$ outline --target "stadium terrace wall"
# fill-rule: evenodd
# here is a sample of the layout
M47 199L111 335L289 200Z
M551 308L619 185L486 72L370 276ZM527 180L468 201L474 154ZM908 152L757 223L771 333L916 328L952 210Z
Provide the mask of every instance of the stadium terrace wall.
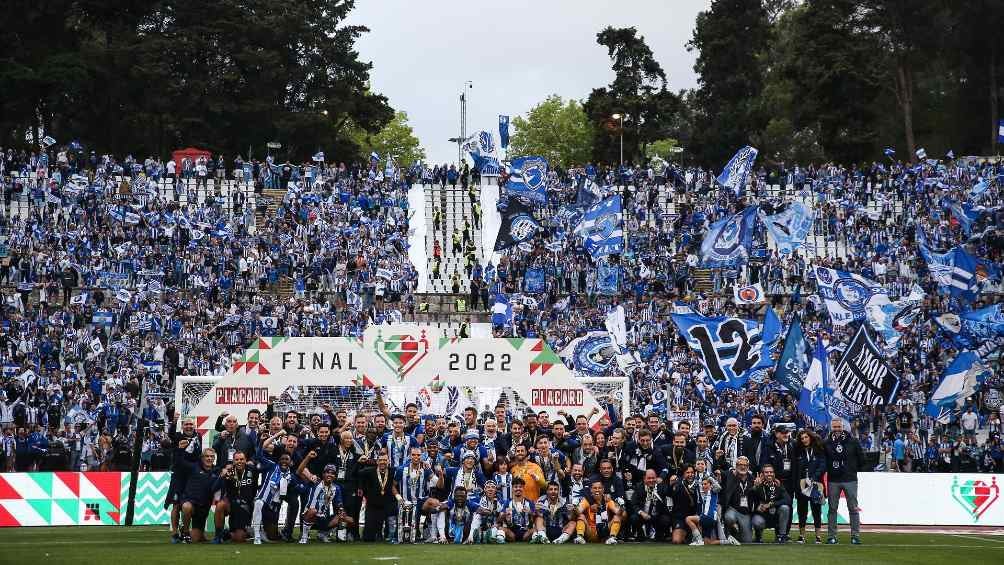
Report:
M1004 526L1004 500L1000 499L1000 482L1004 477L991 474L952 474L860 473L859 478L859 501L862 523L868 525ZM129 472L39 472L0 474L0 527L75 525L124 525L129 483ZM169 472L139 473L134 525L157 525L169 523L169 513L162 508L170 478ZM846 502L842 501L839 510L840 522L846 524Z

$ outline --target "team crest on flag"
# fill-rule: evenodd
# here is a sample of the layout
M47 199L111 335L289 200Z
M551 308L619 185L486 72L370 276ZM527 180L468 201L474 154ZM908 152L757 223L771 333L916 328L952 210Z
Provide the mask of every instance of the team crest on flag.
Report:
M384 337L380 331L374 344L374 352L380 360L396 374L399 382L403 382L405 376L419 364L427 355L429 351L429 344L423 329L419 340L409 334L397 334Z
M710 268L732 267L744 262L748 259L752 241L753 226L756 218L756 207L747 207L744 211L719 221L711 225L701 244L702 266Z
M734 286L734 299L735 303L744 305L749 304L757 304L765 301L765 292L760 282L753 285L739 286Z

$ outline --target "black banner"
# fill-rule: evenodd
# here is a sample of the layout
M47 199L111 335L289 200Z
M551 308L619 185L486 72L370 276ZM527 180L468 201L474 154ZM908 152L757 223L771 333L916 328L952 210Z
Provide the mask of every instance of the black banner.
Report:
M900 379L887 364L867 333L866 327L863 323L833 372L834 388L838 392L837 396L846 401L864 406L892 404L898 390Z
M533 216L531 209L512 197L504 213L494 248L496 252L502 251L518 245L533 238L536 233L542 229L539 223Z

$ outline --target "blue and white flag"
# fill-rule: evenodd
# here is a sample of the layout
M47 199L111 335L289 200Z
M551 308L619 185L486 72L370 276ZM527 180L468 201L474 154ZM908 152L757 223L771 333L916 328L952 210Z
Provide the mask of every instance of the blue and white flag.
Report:
M937 387L931 397L926 407L926 413L941 423L948 423L951 415L961 410L965 404L967 399L977 391L981 374L985 376L988 370L980 361L979 357L972 351L965 351L958 354L952 362L947 366Z
M492 310L491 321L494 326L504 326L510 323L512 319L512 308L506 296L502 294L495 294L495 301Z
M92 323L95 325L99 325L109 327L114 325L114 313L108 310L96 310L92 316Z
M798 409L805 417L811 420L818 426L828 426L830 422L829 402L833 392L830 384L831 374L829 363L825 347L821 339L817 338L813 356L799 396Z
M81 305L81 306L86 304L88 299L89 293L85 292L81 292L81 293L75 296L70 299L70 304L73 305Z
M968 236L972 234L972 229L973 223L977 221L981 215L982 207L978 209L968 202L963 202L953 201L949 207L952 215L959 223L965 235Z
M515 199L510 200L502 218L493 251L499 252L526 242L530 242L539 231L543 231L542 227L533 215L533 211Z
M790 327L784 343L782 353L775 368L774 379L792 393L801 393L811 362L810 346L804 335L799 317L795 317Z
M620 280L620 270L619 266L611 264L608 261L602 260L598 262L596 281L597 293L608 296L614 296L619 292Z
M583 375L597 377L602 376L606 373L617 354L617 348L607 331L593 331L584 336L577 337L561 350L559 357L571 359L573 370Z
M376 151L372 151L370 155L370 162L371 168L375 167L379 161L379 155Z
M497 154L496 145L491 133L487 131L481 131L475 133L463 142L462 149L468 152L473 160L475 166L482 175L495 176L499 175L501 169L501 165Z
M510 117L507 115L499 115L499 126L500 144L503 149L506 149L509 145L509 127Z
M708 377L717 392L725 388L741 389L752 376L773 366L772 353L780 336L781 324L772 308L768 308L763 323L731 317L706 317L696 314L672 314L673 321L687 342L701 357Z
M857 274L821 267L815 267L815 273L819 294L826 306L831 318L832 323L837 326L844 326L854 321L864 320L866 314L866 305L876 294L887 294L886 290L880 285Z
M890 301L888 295L884 293L874 295L866 304L866 316L869 324L884 340L886 353L891 353L898 349L898 343L901 337L901 332L905 331L918 317L921 313L921 307L924 297L923 289L915 283L908 296L894 302Z
M713 268L734 267L746 262L750 254L757 207L750 206L741 212L730 217L721 220L711 225L701 244L701 263L703 267Z
M320 152L315 153L312 158L312 161L317 162L324 162L325 160L325 155L323 151L318 151Z
M545 279L545 273L543 268L537 267L527 269L524 275L524 291L530 294L539 294L545 292L546 288Z
M813 225L815 214L814 210L800 202L793 202L782 212L769 216L757 212L775 242L781 255L788 255L803 245Z
M888 157L892 158L896 153L895 149L894 149L890 147L886 147L883 152Z
M915 152L916 155L918 159L922 160L927 158L926 148L918 148Z
M625 246L623 227L622 202L620 195L614 195L594 205L585 212L582 219L574 230L576 234L583 238L583 246L594 260L608 255L623 253Z
M504 187L507 193L523 197L531 201L541 204L546 203L547 197L546 189L549 164L545 158L536 156L517 157L511 161L511 174Z
M44 147L48 147L56 144L56 140L52 137L47 135L45 136L44 136L42 140L42 144Z
M998 127L998 143L1004 143L1004 120L999 120Z
M989 188L989 184L987 180L980 178L972 187L969 192L970 196L975 197L981 196L986 193Z
M979 283L977 276L978 259L969 254L961 247L955 247L944 253L936 253L930 250L922 239L922 231L918 229L918 241L920 253L925 260L932 277L954 297L970 301L975 299Z
M746 146L738 150L726 165L722 173L717 177L717 181L722 185L731 189L738 197L745 188L747 183L748 177L758 153L757 149L750 146Z

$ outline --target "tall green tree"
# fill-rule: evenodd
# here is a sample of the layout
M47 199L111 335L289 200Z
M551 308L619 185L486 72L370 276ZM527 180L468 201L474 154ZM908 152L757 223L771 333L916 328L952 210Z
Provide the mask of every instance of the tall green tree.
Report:
M593 156L597 161L610 163L618 161L621 136L623 136L625 160L638 162L644 155L646 143L674 135L672 128L674 117L680 106L678 96L666 89L666 75L642 36L638 35L636 28L618 28L608 27L597 34L597 43L607 49L616 78L606 87L593 90L583 106L593 127L595 137ZM616 114L623 116L623 121L612 116Z
M319 146L335 154L358 150L349 133L350 124L375 133L394 117L385 97L368 90L370 64L360 60L354 43L368 28L344 24L355 0L219 0L212 2L173 0L106 2L95 0L56 0L44 2L13 1L4 4L0 34L0 89L19 93L0 105L0 129L9 139L25 129L25 122L38 121L61 142L76 138L103 151L164 154L179 145L195 145L231 155L276 139L283 143L287 158L306 158Z
M752 137L763 129L768 120L759 102L763 89L766 57L772 36L772 29L762 0L712 0L709 10L700 12L697 17L693 36L687 48L698 53L694 68L698 76L694 128L691 148L701 163L724 163L736 149L751 142Z
M383 159L390 155L402 167L406 167L426 158L426 154L408 121L407 112L397 111L392 120L376 133L369 133L360 128L353 128L353 139L359 147L362 154L367 155L375 151Z
M575 100L564 101L560 96L552 95L531 109L525 118L517 115L513 120L514 132L511 137L509 155L516 156L538 155L547 158L551 166L559 166L566 168L587 163L592 155L594 130L580 103Z

